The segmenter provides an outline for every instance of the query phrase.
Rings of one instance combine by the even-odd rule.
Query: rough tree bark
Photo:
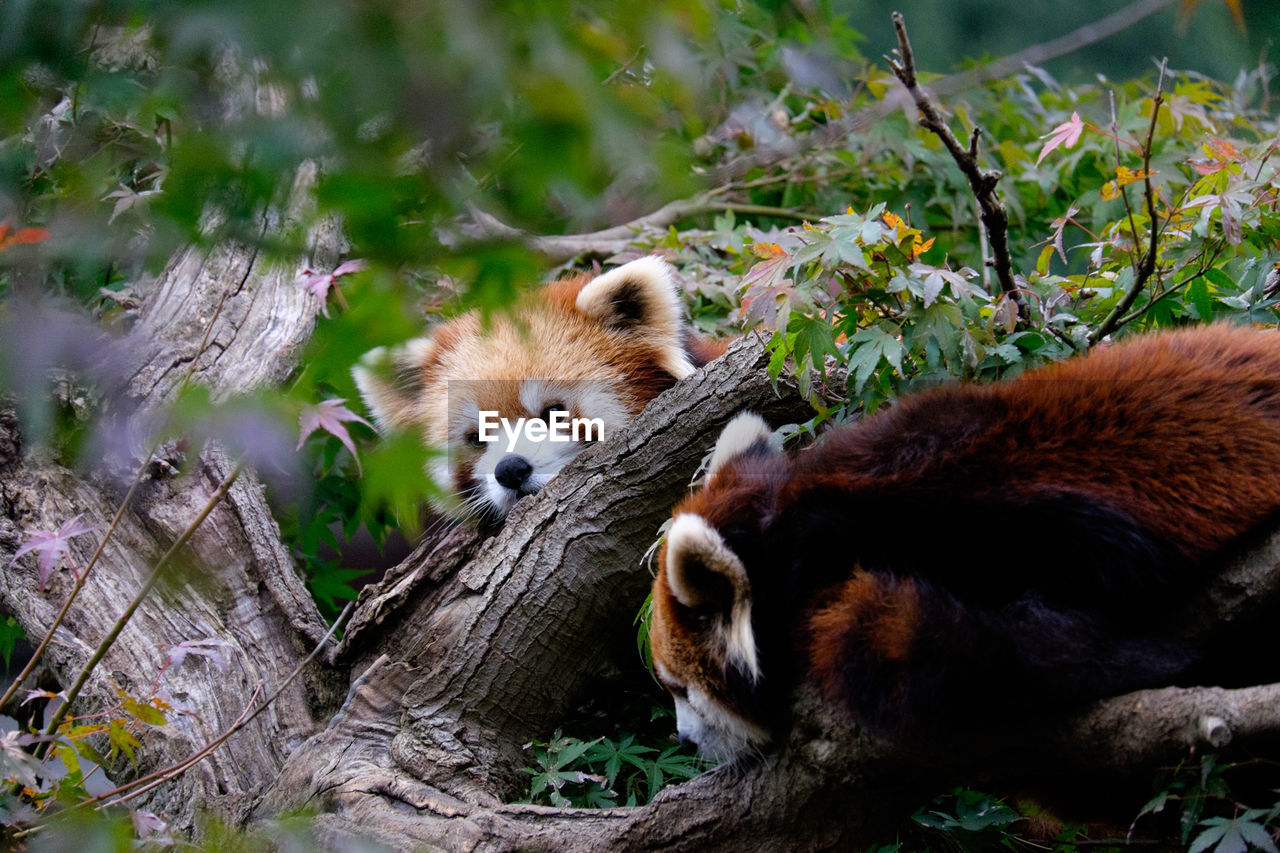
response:
[[[164,663],[167,647],[189,640],[214,639],[225,641],[226,673],[204,660],[163,673],[162,684],[180,711],[167,726],[148,733],[136,772],[144,773],[186,758],[231,726],[261,685],[267,694],[300,664],[326,629],[269,512],[260,483],[248,473],[239,477],[189,542],[172,574],[141,607],[89,681],[83,708],[98,708],[118,702],[117,688],[145,697]],[[175,394],[196,358],[191,381],[206,383],[218,397],[282,379],[295,367],[298,351],[312,333],[316,308],[293,283],[300,270],[275,266],[245,247],[228,246],[206,255],[190,249],[177,254],[158,280],[138,285],[146,294],[139,321],[119,346],[128,390],[113,404],[140,419]],[[30,638],[43,637],[75,580],[68,571],[56,572],[42,593],[33,560],[11,561],[26,531],[54,528],[78,513],[104,531],[130,484],[113,465],[78,473],[62,467],[19,435],[15,418],[0,418],[0,608],[16,616]],[[49,648],[47,661],[63,685],[69,685],[168,546],[189,526],[236,463],[214,446],[196,461],[190,473],[180,477],[155,476],[143,482]],[[271,708],[198,767],[150,795],[147,808],[190,827],[196,807],[211,802],[233,819],[243,817],[289,753],[326,720],[314,713],[334,707],[346,687],[336,671],[312,665]],[[343,244],[339,230],[331,224],[315,230],[313,265],[332,264]],[[97,537],[80,537],[70,543],[76,566],[86,566]],[[273,214],[263,227],[281,227],[280,216]],[[147,452],[139,445],[136,459],[124,461],[139,465]]]
[[[633,620],[650,582],[642,557],[721,425],[736,411],[752,407],[777,423],[805,418],[806,406],[785,382],[776,392],[765,379],[760,342],[749,338],[659,399],[625,430],[589,451],[513,514],[499,535],[486,539],[464,528],[419,551],[362,596],[343,641],[264,713],[194,769],[149,793],[145,806],[188,827],[201,807],[240,822],[302,805],[318,811],[317,834],[335,849],[356,837],[372,837],[399,849],[710,850],[854,848],[886,830],[910,807],[960,774],[1036,767],[1135,772],[1199,747],[1275,733],[1275,689],[1150,691],[1112,700],[1069,720],[1034,721],[922,750],[876,739],[801,689],[787,742],[758,765],[706,774],[642,807],[591,812],[509,804],[527,740],[548,735],[567,710],[592,690],[613,649],[630,646]],[[183,759],[228,726],[250,702],[260,681],[269,693],[299,665],[325,631],[267,511],[258,482],[246,471],[193,538],[184,557],[189,568],[146,602],[91,681],[84,708],[115,700],[115,686],[146,685],[159,670],[166,645],[212,636],[230,643],[228,672],[197,661],[164,677],[190,713],[145,736],[137,773]],[[247,251],[229,248],[206,257],[183,253],[150,289],[138,323],[125,343],[132,354],[131,403],[144,413],[173,395],[211,322],[210,344],[196,362],[194,377],[222,394],[286,378],[312,329],[317,305],[293,285],[298,269],[274,267]],[[103,471],[69,472],[22,443],[12,418],[0,418],[0,606],[17,616],[30,636],[41,635],[72,579],[60,572],[43,594],[30,561],[10,561],[26,530],[52,527],[78,513],[105,525],[125,487]],[[133,503],[51,648],[50,667],[65,684],[72,679],[157,556],[194,517],[233,466],[215,447],[186,476],[150,480]],[[1274,539],[1213,588],[1186,623],[1210,626],[1245,618],[1275,587],[1280,541]],[[336,229],[320,228],[308,267],[332,268],[342,245]],[[72,544],[78,566],[86,560],[88,537]]]

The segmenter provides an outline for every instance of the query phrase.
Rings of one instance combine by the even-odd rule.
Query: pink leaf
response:
[[[367,266],[367,262],[361,259],[353,259],[345,262],[338,266],[331,275],[335,278],[340,276],[357,272],[364,270]]]
[[[325,317],[329,316],[327,309],[328,291],[334,284],[335,278],[364,270],[367,266],[367,262],[361,259],[353,259],[340,264],[332,273],[326,274],[318,273],[308,268],[304,270],[295,281],[295,285],[313,294],[321,303],[321,310]]]
[[[1036,161],[1037,165],[1054,149],[1061,145],[1066,148],[1071,148],[1076,144],[1084,129],[1085,125],[1077,112],[1073,112],[1070,119],[1054,128],[1047,136],[1047,140]]]
[[[1063,243],[1063,234],[1065,227],[1080,210],[1073,205],[1070,205],[1064,216],[1052,221],[1051,226],[1054,230],[1052,240],[1052,244],[1055,250],[1064,264],[1067,263]]]
[[[40,530],[29,531],[25,542],[14,554],[13,561],[30,552],[37,554],[40,577],[40,590],[44,590],[48,577],[56,566],[60,555],[70,553],[69,541],[74,537],[95,531],[99,526],[81,523],[78,515],[63,523],[56,531]]]
[[[338,438],[356,460],[358,471],[360,467],[355,446],[343,422],[357,421],[373,428],[370,423],[344,406],[345,399],[329,399],[315,405],[304,406],[299,416],[300,436],[297,447],[300,449],[308,436],[317,430],[323,430]]]
[[[319,274],[307,269],[297,278],[295,285],[307,291],[321,301],[321,311],[325,317],[329,316],[327,309],[327,301],[328,291],[333,282],[334,274]]]
[[[181,666],[188,655],[193,654],[205,657],[222,671],[226,671],[228,664],[223,652],[228,644],[222,640],[214,638],[198,640],[188,640],[170,647],[168,654],[169,666],[175,669]]]

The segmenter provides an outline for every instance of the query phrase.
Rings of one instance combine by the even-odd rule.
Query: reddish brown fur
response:
[[[788,458],[753,448],[729,460],[675,510],[700,516],[744,564],[752,592],[752,624],[764,664],[763,686],[740,696],[715,673],[720,666],[660,572],[654,584],[653,657],[685,685],[698,685],[730,708],[761,704],[761,691],[777,690],[794,649],[818,683],[869,722],[896,724],[915,715],[952,714],[987,702],[1005,710],[1054,696],[1057,703],[1172,681],[1203,655],[1180,638],[1161,635],[1162,615],[1220,563],[1241,540],[1280,516],[1280,333],[1214,325],[1145,336],[997,384],[943,387],[910,396],[859,425],[833,431],[813,448]],[[999,698],[1006,682],[1013,698]]]
[[[909,580],[891,585],[865,572],[856,572],[850,580],[840,586],[835,600],[819,609],[809,621],[812,638],[810,646],[810,661],[817,671],[837,671],[839,661],[833,659],[840,649],[842,635],[855,625],[860,643],[877,657],[892,661],[902,661],[908,657],[920,615],[914,584]]]
[[[782,506],[822,487],[851,493],[866,485],[881,489],[897,483],[928,481],[938,488],[971,491],[972,465],[981,462],[984,479],[1031,492],[1045,483],[1102,496],[1193,558],[1213,551],[1263,520],[1280,504],[1280,465],[1280,335],[1221,325],[1147,336],[1025,374],[1012,382],[941,388],[904,398],[893,410],[858,427],[832,433],[816,452],[798,456],[796,473],[778,499]],[[966,429],[975,418],[986,418],[987,432],[971,444],[939,431]],[[1256,405],[1242,406],[1241,394],[1257,398]]]

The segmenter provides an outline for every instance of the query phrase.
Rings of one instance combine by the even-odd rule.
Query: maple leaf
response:
[[[1069,120],[1059,125],[1043,138],[1047,139],[1036,161],[1037,166],[1054,149],[1060,146],[1071,148],[1077,143],[1085,127],[1084,123],[1077,112],[1073,112]]]
[[[174,844],[168,823],[149,811],[139,810],[131,813],[132,820],[135,831],[142,841],[167,845]]]
[[[1240,152],[1228,141],[1215,138],[1209,142],[1202,144],[1202,149],[1208,156],[1210,160],[1193,160],[1189,161],[1197,173],[1203,176],[1210,175],[1239,163],[1244,159]]]
[[[295,281],[295,285],[309,292],[321,301],[321,311],[325,317],[329,317],[327,309],[327,302],[329,289],[335,286],[335,279],[345,275],[361,271],[366,268],[367,264],[364,260],[356,259],[344,262],[328,274],[317,273],[310,269],[305,269]]]
[[[63,523],[56,531],[44,530],[36,530],[28,533],[26,541],[14,554],[13,561],[30,552],[37,552],[40,577],[40,591],[44,590],[48,578],[57,564],[60,554],[70,554],[69,540],[74,537],[95,531],[99,526],[79,522],[82,516],[78,515]]]
[[[1118,197],[1120,188],[1153,175],[1154,171],[1141,170],[1135,171],[1120,165],[1117,169],[1117,179],[1107,182],[1100,190],[1101,197],[1105,200],[1111,200]]]
[[[1067,224],[1073,222],[1073,218],[1080,210],[1071,204],[1063,216],[1052,221],[1051,226],[1053,230],[1052,245],[1064,264],[1067,263],[1063,242],[1063,233]]]
[[[752,252],[760,259],[772,259],[786,256],[786,252],[778,243],[754,243],[751,248]]]
[[[372,424],[344,406],[345,399],[329,399],[316,404],[304,406],[299,416],[300,436],[297,448],[300,449],[308,436],[317,430],[323,430],[338,438],[350,452],[356,461],[358,472],[360,468],[359,459],[353,442],[343,422],[360,422],[373,429]]]
[[[26,228],[11,232],[11,229],[7,222],[0,222],[0,251],[5,251],[12,245],[31,244],[41,242],[49,238],[50,232],[43,228]]]
[[[885,223],[895,230],[896,239],[900,241],[910,235],[912,243],[911,249],[907,250],[908,260],[915,261],[924,252],[931,248],[936,238],[931,238],[926,241],[922,239],[922,232],[917,229],[910,228],[902,218],[891,212],[887,211],[882,214],[882,218]]]

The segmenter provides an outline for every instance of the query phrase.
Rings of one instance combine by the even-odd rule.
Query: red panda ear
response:
[[[780,446],[768,424],[760,416],[750,412],[743,412],[732,419],[724,428],[718,438],[706,471],[706,477],[710,478],[730,460],[746,453],[751,453],[766,456],[778,455],[781,451]]]
[[[352,369],[352,374],[364,402],[381,430],[406,428],[418,422],[417,412],[426,374],[435,358],[435,350],[431,337],[421,337],[391,348],[379,347],[366,353]]]
[[[675,518],[666,536],[665,568],[667,584],[677,601],[687,608],[706,614],[712,621],[712,634],[723,648],[726,660],[735,665],[754,681],[760,674],[751,618],[751,601],[750,586],[744,565],[715,529],[699,515],[681,512]]]
[[[648,256],[628,263],[595,278],[579,291],[575,304],[579,311],[609,328],[640,336],[659,351],[662,367],[677,379],[681,379],[693,372],[694,368],[684,348],[685,327],[682,305],[676,285],[674,271],[668,263],[655,256]]]

